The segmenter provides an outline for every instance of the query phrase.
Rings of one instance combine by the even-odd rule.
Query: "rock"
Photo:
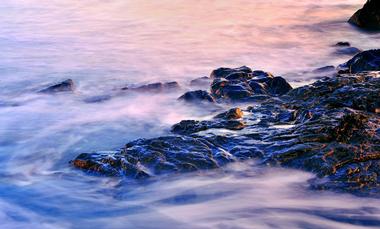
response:
[[[285,79],[281,77],[275,77],[268,81],[268,90],[270,94],[275,95],[281,95],[285,94],[291,90],[292,88],[289,83],[287,83]]]
[[[50,93],[50,94],[62,92],[73,92],[75,89],[74,81],[72,79],[68,79],[66,80],[48,87],[39,91],[41,93]]]
[[[336,54],[341,55],[354,55],[359,53],[363,51],[355,47],[347,47],[345,48],[341,48],[335,51]]]
[[[177,124],[173,125],[171,132],[176,133],[174,134],[189,135],[198,132],[213,129],[219,129],[236,130],[240,130],[245,128],[245,123],[241,121],[231,119],[223,120],[214,119],[214,120],[199,121],[189,120],[184,120]]]
[[[98,103],[110,100],[113,97],[110,95],[97,95],[99,96],[95,96],[89,97],[84,99],[84,102],[89,103]]]
[[[377,49],[373,50],[369,50],[359,53],[346,63],[340,66],[341,69],[345,69],[349,73],[357,73],[367,71],[380,71],[380,49]]]
[[[219,114],[213,118],[218,118],[230,120],[233,119],[241,119],[243,116],[243,111],[239,108],[234,108],[230,109],[230,110],[223,113]]]
[[[159,83],[154,83],[145,85],[135,88],[129,88],[129,90],[140,92],[157,93],[169,91],[176,90],[180,88],[179,84],[176,82],[171,82],[165,83],[157,82]]]
[[[219,68],[215,70],[214,69],[210,75],[211,80],[212,79],[216,79],[223,78],[227,77],[229,74],[238,72],[248,74],[252,73],[252,71],[249,67],[243,66],[242,67],[236,68]]]
[[[318,68],[312,71],[314,73],[322,73],[335,71],[337,69],[333,66],[327,66],[319,68]]]
[[[373,30],[380,30],[380,2],[377,0],[368,0],[365,4],[362,9],[358,10],[349,20],[348,22],[362,28]]]
[[[191,91],[187,92],[183,95],[178,98],[178,100],[187,102],[192,103],[206,102],[213,103],[215,102],[214,98],[206,91],[200,90],[196,90],[198,91]]]
[[[273,96],[284,88],[284,79],[274,77],[262,77],[258,82],[263,84],[268,92],[261,101],[247,108],[243,117],[241,108],[234,108],[220,114],[209,120],[184,120],[172,126],[172,136],[149,139],[139,139],[129,143],[121,151],[110,153],[87,153],[79,155],[71,164],[86,171],[104,175],[140,178],[155,176],[163,173],[184,172],[216,168],[235,161],[256,158],[260,164],[269,166],[273,165],[305,170],[316,174],[317,178],[310,181],[313,188],[352,193],[360,195],[380,197],[380,160],[380,80],[378,72],[360,72],[362,73],[338,75],[330,78],[326,77],[312,84],[290,90],[281,96]],[[242,78],[230,80],[221,78],[213,80],[220,83],[246,86],[247,80]],[[218,88],[225,87],[218,84]],[[250,80],[255,80],[254,75]]]
[[[72,161],[73,165],[79,168],[99,174],[110,176],[127,176],[135,178],[145,178],[154,175],[172,172],[188,172],[203,169],[210,169],[219,167],[218,161],[214,159],[214,155],[220,150],[211,147],[202,139],[198,139],[190,137],[184,137],[173,136],[171,137],[162,137],[154,139],[140,139],[129,143],[119,152],[111,154],[93,153],[95,154],[82,154]]]
[[[212,73],[214,80],[211,85],[211,95],[215,98],[219,100],[242,101],[249,101],[251,97],[260,94],[269,94],[273,96],[278,96],[286,93],[293,88],[281,77],[275,77],[270,73],[259,70],[248,73],[241,71],[241,68],[233,69],[227,69],[224,68],[215,70]]]
[[[349,47],[352,45],[348,42],[338,42],[334,45],[336,46],[341,47]]]
[[[209,77],[205,76],[203,77],[201,77],[190,81],[190,86],[195,87],[201,86],[202,87],[208,85],[206,86],[210,85],[211,81],[211,79]]]

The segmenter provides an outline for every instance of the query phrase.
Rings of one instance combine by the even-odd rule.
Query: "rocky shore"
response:
[[[70,163],[74,166],[91,173],[112,176],[125,176],[133,178],[145,178],[162,174],[177,173],[219,168],[228,163],[256,158],[263,166],[282,166],[309,171],[317,175],[310,183],[312,188],[348,192],[360,195],[380,196],[380,75],[380,50],[370,50],[358,54],[346,63],[339,66],[334,77],[326,77],[310,85],[293,89],[284,78],[262,71],[255,71],[245,66],[238,68],[220,68],[213,71],[210,76],[210,91],[199,90],[188,92],[179,98],[179,102],[189,103],[196,106],[203,104],[229,104],[232,108],[207,121],[184,120],[173,126],[171,135],[150,139],[139,139],[128,143],[120,151],[111,153],[82,153]]]

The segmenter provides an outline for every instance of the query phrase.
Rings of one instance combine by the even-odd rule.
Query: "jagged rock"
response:
[[[149,139],[140,139],[127,144],[121,151],[112,154],[96,153],[79,155],[72,163],[75,167],[100,174],[116,176],[122,175],[140,178],[171,172],[183,172],[220,167],[226,163],[253,158],[257,158],[263,165],[277,165],[309,171],[316,174],[317,178],[311,181],[314,188],[350,192],[355,194],[380,196],[380,154],[380,79],[377,72],[363,72],[363,73],[340,75],[331,78],[327,77],[309,85],[294,89],[279,97],[265,95],[261,102],[247,108],[243,117],[241,110],[236,108],[218,115],[212,119],[203,121],[189,120],[182,121],[172,127],[172,132],[178,135]],[[276,78],[265,76],[258,82],[266,84]],[[229,129],[235,131],[223,131],[219,129]],[[220,83],[228,80],[219,78]]]
[[[61,82],[57,84],[55,84],[39,91],[41,93],[51,93],[68,92],[73,92],[75,89],[74,81],[72,79],[68,79],[66,80]]]
[[[210,102],[211,103],[215,102],[214,98],[206,91],[200,90],[196,90],[198,91],[193,91],[187,92],[183,95],[178,98],[179,100],[192,103],[206,102]]]
[[[380,30],[380,2],[377,0],[368,0],[365,4],[362,9],[358,10],[349,20],[349,23],[356,25],[363,28],[374,30]]]
[[[341,68],[345,69],[349,73],[357,73],[365,71],[380,71],[380,49],[377,49],[373,50],[369,50],[359,53],[346,63],[340,66]]]

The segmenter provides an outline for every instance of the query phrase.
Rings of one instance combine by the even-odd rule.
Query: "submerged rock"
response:
[[[380,2],[377,0],[368,0],[365,4],[362,9],[358,10],[349,20],[349,23],[356,25],[363,28],[374,30],[380,30]]]
[[[315,73],[322,73],[335,71],[336,69],[334,66],[330,65],[329,66],[321,67],[313,70],[312,72]]]
[[[235,108],[220,114],[209,120],[198,121],[194,120],[184,120],[172,127],[173,136],[148,139],[140,139],[127,144],[122,150],[111,154],[99,153],[81,154],[72,163],[75,167],[99,174],[115,176],[128,176],[138,178],[153,176],[164,173],[181,172],[218,168],[229,162],[256,158],[264,165],[278,165],[310,171],[316,174],[317,178],[311,181],[314,188],[351,192],[356,194],[380,196],[380,154],[380,79],[377,72],[365,72],[354,74],[343,74],[330,78],[325,78],[309,85],[294,89],[281,96],[273,96],[282,92],[284,80],[262,74],[260,79],[252,77],[247,79],[243,74],[233,77],[232,82],[237,80],[241,83],[255,79],[262,84],[268,95],[260,102],[243,110]],[[224,77],[215,77],[215,81],[228,82]],[[224,70],[213,74],[219,76],[228,70]]]
[[[158,93],[168,91],[176,90],[180,88],[179,84],[177,82],[173,81],[174,82],[161,83],[161,82],[144,85],[141,86],[136,88],[129,88],[124,90],[127,90],[135,91],[139,92]]]
[[[359,53],[363,51],[355,47],[345,47],[344,48],[340,48],[334,52],[337,54],[340,55],[354,55]]]
[[[215,102],[214,98],[206,91],[200,90],[196,90],[198,91],[193,91],[187,92],[183,95],[178,98],[181,101],[183,101],[191,103],[208,102],[212,103]]]
[[[211,83],[211,79],[209,77],[205,76],[203,77],[197,78],[193,80],[190,81],[190,86],[196,87],[197,86],[204,87],[202,86],[207,86]]]
[[[75,87],[74,82],[72,79],[68,79],[66,80],[48,87],[39,91],[41,93],[52,93],[67,92],[71,92],[75,90]]]

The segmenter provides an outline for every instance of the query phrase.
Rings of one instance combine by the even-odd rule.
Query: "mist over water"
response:
[[[345,22],[364,2],[356,0],[286,1],[243,0],[229,1],[174,0],[150,1],[121,0],[105,1],[98,0],[74,1],[2,0],[0,7],[0,228],[248,228],[366,228],[380,226],[380,200],[326,192],[309,191],[307,182],[313,175],[299,171],[276,168],[259,168],[254,162],[238,163],[219,170],[155,178],[143,182],[124,179],[92,176],[71,168],[68,162],[82,152],[117,150],[129,141],[139,138],[148,138],[169,134],[170,125],[184,119],[205,119],[217,113],[218,108],[200,109],[176,102],[176,98],[189,89],[189,80],[210,74],[212,69],[223,66],[234,67],[245,65],[284,76],[295,85],[313,81],[305,71],[328,65],[337,65],[349,59],[350,55],[337,55],[333,46],[337,41],[348,41],[358,49],[378,48],[379,34],[360,32]],[[120,92],[121,87],[168,81],[180,82],[181,89],[168,93],[138,93]],[[67,79],[74,79],[77,92],[47,95],[35,93],[47,85]],[[95,96],[113,96],[110,100],[97,103],[84,102]]]

